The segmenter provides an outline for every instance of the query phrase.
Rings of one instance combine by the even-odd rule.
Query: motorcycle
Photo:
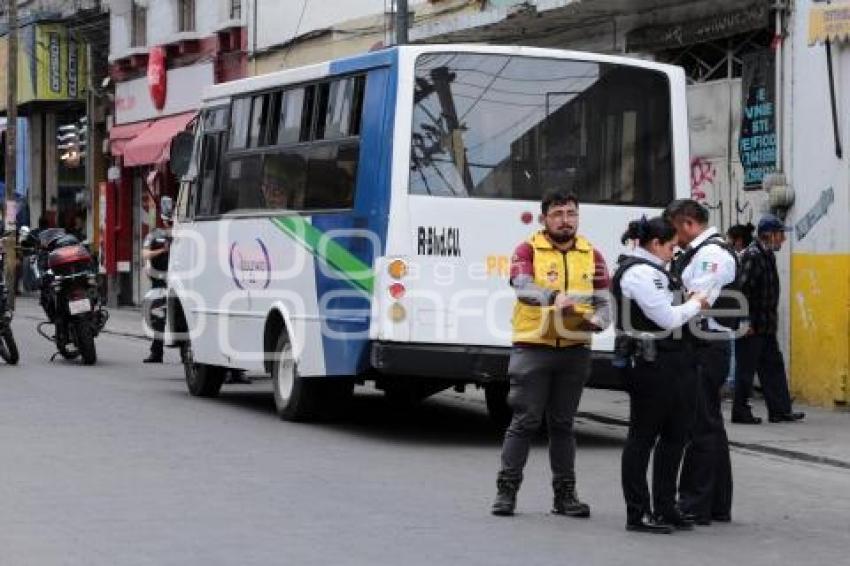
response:
[[[17,345],[12,332],[11,323],[13,315],[9,299],[9,289],[6,284],[5,275],[6,259],[5,246],[0,245],[0,357],[7,363],[11,365],[17,364],[19,360],[19,353]]]
[[[40,303],[48,319],[37,326],[40,335],[56,344],[58,354],[69,360],[80,357],[85,365],[96,364],[97,357],[95,339],[108,321],[108,312],[104,308],[98,286],[96,263],[89,249],[74,236],[59,228],[44,229],[35,233],[25,227],[21,229],[22,235],[21,248],[29,257],[27,267],[35,272],[28,277],[40,291]],[[43,328],[49,325],[54,325],[54,335],[49,335]]]

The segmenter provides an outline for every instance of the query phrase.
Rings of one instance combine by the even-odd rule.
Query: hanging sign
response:
[[[774,56],[769,49],[743,57],[741,129],[738,144],[739,155],[744,172],[744,187],[750,189],[761,189],[762,178],[776,169],[777,157],[775,91]]]
[[[164,47],[158,46],[150,49],[147,76],[150,95],[156,110],[162,110],[165,105],[167,93],[166,53]]]

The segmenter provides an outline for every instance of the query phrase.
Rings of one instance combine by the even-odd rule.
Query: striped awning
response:
[[[828,40],[832,42],[846,42],[850,37],[850,1],[831,4],[824,4],[812,6],[809,13],[809,25],[808,42],[810,46],[818,43],[822,43]]]

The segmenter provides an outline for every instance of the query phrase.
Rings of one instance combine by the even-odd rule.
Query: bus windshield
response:
[[[661,207],[674,198],[670,86],[663,72],[629,66],[585,61],[467,53],[433,53],[419,56],[416,64],[411,148],[410,193],[420,195],[525,200],[539,200],[544,192],[555,188],[575,193],[582,203],[603,203]]]

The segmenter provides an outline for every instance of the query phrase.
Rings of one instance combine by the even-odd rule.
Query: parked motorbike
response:
[[[25,255],[26,269],[34,270],[26,279],[32,281],[35,287],[40,290],[40,303],[48,319],[37,327],[39,334],[56,344],[57,353],[66,359],[81,358],[84,364],[89,365],[96,363],[97,357],[95,339],[108,321],[108,312],[104,308],[98,287],[96,263],[89,249],[74,236],[59,228],[46,229],[34,232],[25,227],[21,231],[21,248]],[[55,332],[51,336],[43,328],[52,324]]]
[[[9,289],[6,284],[5,275],[6,260],[5,247],[0,242],[0,357],[7,363],[11,365],[17,364],[19,360],[19,353],[17,345],[12,332],[11,323],[13,317],[13,313],[9,299]]]

